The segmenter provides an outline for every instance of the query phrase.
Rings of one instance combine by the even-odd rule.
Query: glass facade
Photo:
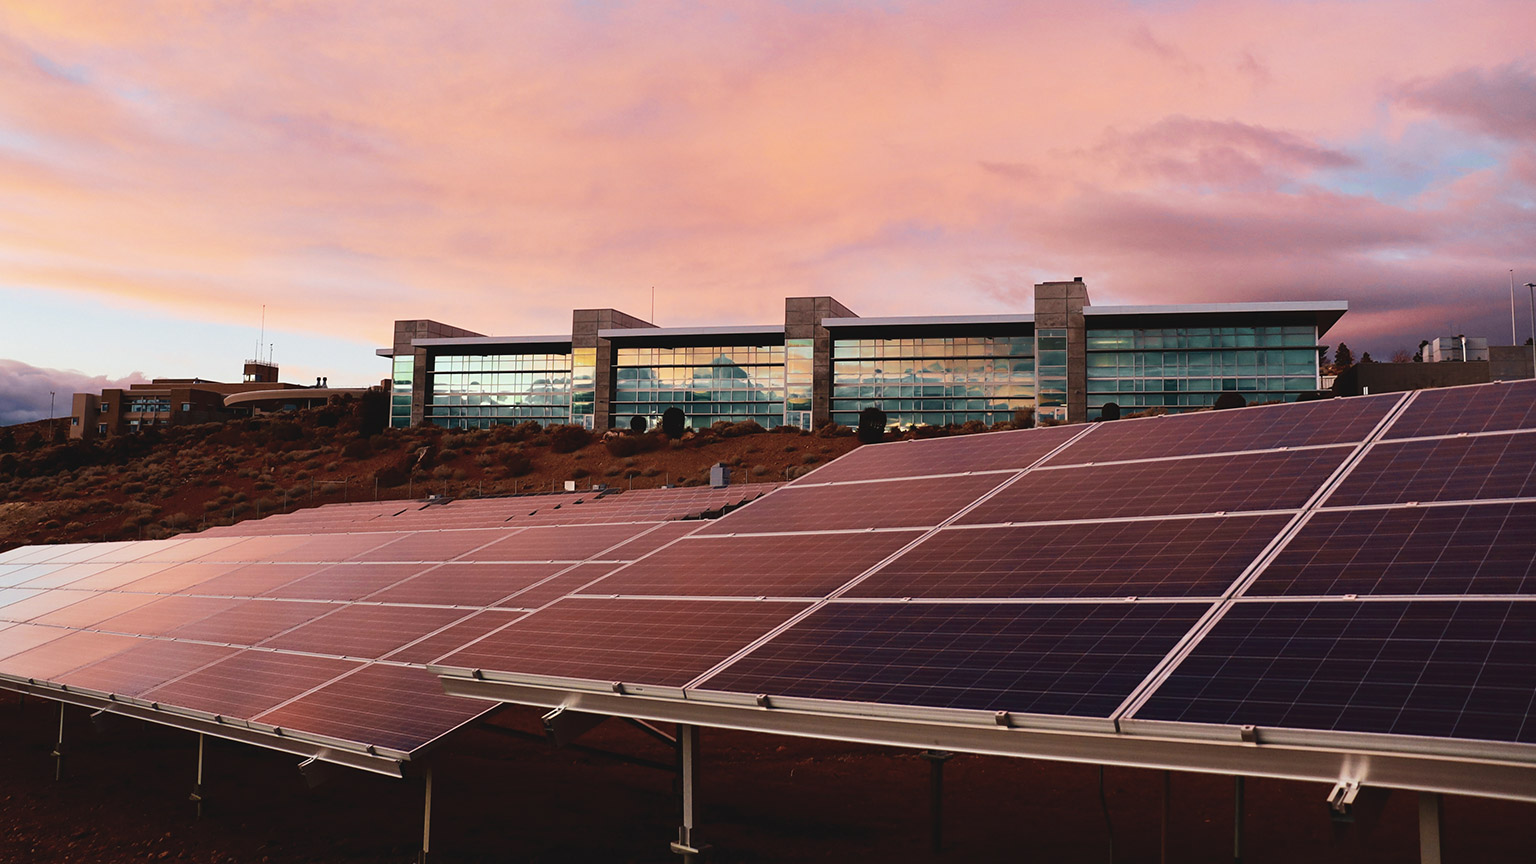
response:
[[[1037,408],[1037,420],[1067,421],[1067,404],[1068,382],[1067,355],[1067,331],[1063,329],[1045,329],[1038,331]]]
[[[396,428],[405,428],[411,425],[411,410],[413,387],[414,355],[398,355],[393,357],[392,372],[390,419],[390,426]]]
[[[894,339],[839,339],[833,341],[832,362],[831,417],[837,423],[856,427],[860,410],[874,405],[886,413],[888,424],[902,426],[958,424],[974,420],[989,424],[1012,420],[1015,409],[1035,406],[1035,336],[1023,335]]]
[[[798,338],[785,340],[785,398],[783,404],[784,424],[810,430],[813,405],[814,377],[814,343],[813,339]]]
[[[664,411],[674,406],[682,410],[693,428],[705,428],[718,421],[740,422],[751,419],[769,429],[782,423],[785,400],[785,347],[780,345],[748,346],[624,347],[616,348],[615,391],[610,411],[616,426],[627,427],[633,416],[645,416],[654,427]]]
[[[544,425],[570,422],[573,413],[572,382],[572,354],[542,354],[442,355],[432,357],[428,383],[430,393],[425,408],[426,421],[452,428],[484,428],[503,423],[517,423],[532,419]],[[588,389],[587,416],[591,414],[590,383]]]
[[[596,360],[597,348],[576,348],[569,359],[570,385],[568,422],[593,429],[596,393]]]
[[[1249,404],[1295,399],[1299,392],[1318,389],[1317,327],[1303,326],[1187,327],[1156,329],[1090,329],[1087,333],[1086,379],[1088,419],[1097,419],[1104,404],[1114,401],[1126,412],[1160,407],[1172,412],[1211,406],[1223,392],[1239,391]]]

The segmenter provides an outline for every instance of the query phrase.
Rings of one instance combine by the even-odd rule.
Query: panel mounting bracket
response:
[[[1350,818],[1353,805],[1360,790],[1360,783],[1356,780],[1340,780],[1330,792],[1327,798],[1327,803],[1335,818]]]

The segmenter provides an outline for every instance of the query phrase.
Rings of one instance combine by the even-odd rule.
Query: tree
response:
[[[1355,364],[1354,358],[1352,353],[1346,344],[1341,342],[1335,350],[1334,361],[1334,365],[1339,373]]]
[[[674,406],[667,409],[662,416],[662,427],[664,434],[673,439],[681,438],[684,433],[686,421],[686,416],[680,408]]]
[[[631,431],[637,434],[642,434],[646,432],[648,427],[648,422],[645,416],[636,415],[632,417],[629,426]]]
[[[886,413],[877,406],[868,406],[860,412],[857,433],[858,440],[862,443],[878,443],[883,439],[886,427],[887,419]]]
[[[1414,354],[1406,348],[1399,348],[1393,354],[1391,358],[1391,362],[1396,363],[1405,363],[1412,362],[1415,358]]]
[[[1368,351],[1363,353],[1360,359],[1360,364],[1366,364],[1375,362]]]
[[[388,425],[390,406],[390,395],[380,388],[371,388],[361,395],[356,408],[359,426],[359,437],[368,438],[381,433]]]

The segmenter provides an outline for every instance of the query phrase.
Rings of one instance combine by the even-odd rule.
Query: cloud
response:
[[[1345,297],[1364,310],[1340,324],[1367,340],[1402,324],[1399,287],[1435,277],[1462,300],[1430,309],[1483,308],[1476,280],[1515,267],[1536,277],[1526,205],[1536,161],[1451,125],[1413,157],[1437,168],[1426,188],[1400,181],[1404,128],[1425,110],[1513,140],[1530,121],[1528,34],[1536,31],[1536,4],[1521,0],[1416,3],[1410,16],[1393,0],[1196,0],[1168,4],[988,2],[857,4],[510,4],[381,0],[227,6],[175,0],[0,3],[0,189],[0,285],[223,322],[247,322],[260,303],[320,337],[386,342],[392,318],[429,317],[491,333],[555,332],[568,326],[571,307],[614,306],[643,315],[654,284],[661,324],[773,322],[786,295],[830,293],[867,315],[1018,309],[1031,281],[1083,274],[1098,297],[1145,303],[1213,298]],[[122,343],[94,350],[133,357],[133,326],[125,319]]]
[[[1536,68],[1524,61],[1487,68],[1463,68],[1437,77],[1413,79],[1398,88],[1398,98],[1407,105],[1446,116],[1476,130],[1502,138],[1521,141],[1536,141]]]
[[[71,396],[76,392],[99,392],[104,389],[127,388],[130,384],[148,381],[141,373],[135,372],[122,379],[109,379],[104,376],[93,376],[74,370],[39,368],[17,360],[0,358],[0,425],[12,425],[48,418],[50,408],[50,391],[54,391],[53,410],[56,417],[68,416],[71,410]]]
[[[1104,141],[1086,153],[1090,159],[1109,162],[1126,174],[1150,176],[1168,183],[1184,186],[1239,186],[1262,181],[1273,183],[1320,170],[1351,168],[1360,162],[1348,153],[1311,142],[1297,134],[1234,121],[1216,121],[1173,115],[1130,133],[1108,132]]]

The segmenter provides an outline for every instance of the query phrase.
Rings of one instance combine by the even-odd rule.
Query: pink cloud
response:
[[[785,294],[831,293],[870,315],[1020,307],[1033,280],[1083,274],[1098,297],[1150,303],[1226,297],[1348,297],[1361,309],[1344,320],[1366,339],[1412,326],[1398,298],[1429,298],[1433,278],[1462,283],[1515,266],[1536,268],[1528,226],[1498,180],[1533,176],[1529,155],[1501,155],[1498,167],[1393,197],[1371,189],[1387,149],[1417,112],[1434,110],[1510,139],[1527,123],[1518,104],[1536,6],[1517,0],[1414,4],[1411,16],[1397,2],[1199,2],[1146,6],[1103,0],[1071,4],[991,3],[701,6],[669,2],[593,7],[347,2],[210,7],[199,3],[86,4],[53,0],[4,8],[0,148],[0,282],[42,290],[120,296],[228,321],[267,301],[319,333],[382,340],[393,317],[434,317],[493,332],[546,332],[566,327],[571,306],[613,305],[644,314],[654,284],[664,324],[775,321]]]

